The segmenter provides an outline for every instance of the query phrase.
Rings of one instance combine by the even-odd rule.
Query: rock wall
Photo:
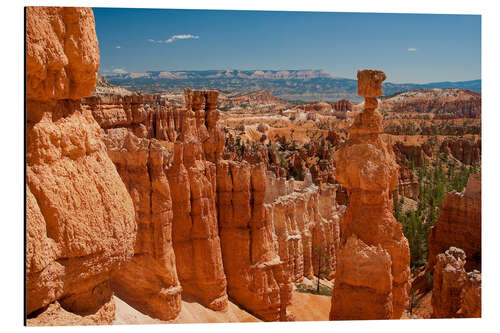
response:
[[[413,199],[414,200],[418,200],[420,192],[419,184],[418,179],[415,175],[410,168],[400,165],[400,173],[398,183],[396,190],[398,195]]]
[[[266,321],[284,321],[292,319],[286,311],[286,307],[290,301],[292,288],[287,271],[279,256],[273,237],[272,222],[264,206],[264,201],[266,194],[266,176],[264,164],[251,165],[246,162],[223,161],[218,162],[217,171],[217,195],[219,215],[219,224],[223,258],[228,284],[228,294],[234,301],[249,312]]]
[[[467,273],[467,279],[464,288],[462,292],[462,303],[460,308],[457,313],[458,317],[465,318],[481,318],[481,306],[482,308],[481,299],[481,295],[482,291],[481,284],[481,274],[478,270],[474,270]]]
[[[232,300],[259,318],[269,321],[293,319],[293,315],[285,310],[291,299],[292,282],[301,282],[304,277],[312,278],[317,272],[317,261],[314,249],[321,246],[332,258],[330,263],[332,275],[335,271],[335,255],[338,244],[339,218],[335,202],[335,188],[325,186],[321,189],[313,185],[309,175],[300,186],[292,180],[287,181],[284,177],[276,177],[274,173],[266,170],[264,163],[254,164],[225,160],[219,162],[217,169],[217,187],[219,219],[224,265],[228,282],[228,294]]]
[[[216,202],[216,162],[220,157],[224,141],[219,139],[220,128],[216,126],[218,112],[215,108],[218,93],[214,91],[208,92],[185,90],[187,110],[183,113],[180,136],[175,143],[174,162],[167,172],[168,178],[172,191],[174,221],[173,226],[173,241],[179,278],[185,293],[195,297],[205,306],[215,310],[225,310],[227,306],[226,279],[223,266],[219,233]],[[205,110],[201,109],[205,102]]]
[[[425,163],[429,161],[433,154],[431,146],[426,143],[419,145],[411,144],[407,144],[400,142],[396,142],[393,147],[397,162],[401,165],[404,164],[408,165],[412,160],[416,167],[424,167]]]
[[[456,139],[450,138],[446,138],[442,143],[440,147],[440,151],[445,153],[450,154],[455,158],[465,164],[471,165],[480,163],[481,159],[481,140],[470,140],[463,138]]]
[[[220,113],[216,108],[218,92],[185,90],[186,108],[179,108],[154,95],[104,93],[89,98],[95,86],[99,57],[93,15],[90,9],[29,7],[27,11],[27,251],[27,308],[32,325],[112,323],[115,307],[111,296],[115,293],[133,307],[155,318],[170,320],[179,315],[182,297],[191,298],[214,310],[226,310],[229,295],[235,302],[264,320],[292,320],[294,316],[286,311],[291,299],[292,283],[319,273],[313,248],[322,247],[333,258],[329,266],[334,276],[340,220],[335,201],[335,187],[315,186],[308,172],[302,185],[265,171],[269,165],[223,160],[224,134],[217,122]]]
[[[335,274],[335,258],[339,240],[340,220],[335,201],[335,190],[333,186],[324,186],[320,188],[312,184],[292,192],[280,191],[285,193],[270,199],[266,206],[268,213],[271,217],[274,233],[277,239],[279,256],[286,266],[292,282],[301,282],[304,277],[312,279],[314,275],[318,276],[318,250],[323,252],[321,260],[329,259],[328,267],[332,278]],[[275,181],[274,173],[268,173],[267,183],[270,188]]]
[[[349,100],[343,99],[342,99],[332,103],[332,107],[334,111],[341,111],[343,112],[352,111],[352,104]]]
[[[186,91],[186,110],[167,103],[158,96],[150,95],[112,96],[100,96],[87,99],[86,103],[104,130],[104,137],[110,154],[135,203],[139,232],[134,259],[114,279],[114,286],[122,298],[153,317],[167,320],[175,318],[180,310],[181,289],[184,296],[194,298],[213,310],[225,310],[227,306],[226,281],[222,264],[215,198],[215,164],[206,159],[210,158],[215,161],[220,155],[222,149],[220,135],[221,130],[217,127],[216,92]],[[130,288],[140,280],[140,288]]]
[[[335,177],[348,191],[349,203],[342,221],[340,233],[340,247],[337,257],[337,267],[330,319],[335,320],[380,319],[400,318],[408,303],[409,279],[410,271],[409,244],[402,232],[402,225],[393,217],[393,203],[392,194],[398,182],[398,167],[391,146],[384,143],[381,137],[382,129],[382,117],[376,108],[378,103],[376,97],[382,94],[381,84],[385,77],[385,73],[378,71],[367,70],[358,72],[358,94],[365,97],[364,110],[356,117],[352,126],[349,130],[349,139],[335,154]]]
[[[467,257],[466,271],[474,269],[481,270],[481,175],[470,175],[466,188],[460,193],[455,191],[446,194],[441,207],[441,212],[437,223],[431,228],[428,240],[429,255],[428,260],[428,266],[431,270],[435,263],[436,256],[452,246],[460,248],[464,250]]]
[[[92,9],[86,8],[26,7],[26,92],[27,96],[26,153],[27,192],[26,207],[26,293],[28,325],[37,325],[37,318],[49,311],[55,322],[63,311],[71,313],[71,322],[62,320],[59,324],[112,323],[115,309],[110,281],[112,273],[132,257],[137,228],[132,200],[106,152],[106,148],[100,136],[100,128],[89,111],[84,109],[78,99],[91,94],[95,85],[99,63],[98,45]]]
[[[466,318],[481,318],[481,274],[477,270],[467,273],[465,269],[466,263],[466,256],[464,251],[455,247],[451,247],[443,253],[438,254],[435,259],[434,274],[434,282],[431,301],[433,310],[432,318],[455,318],[459,317]]]

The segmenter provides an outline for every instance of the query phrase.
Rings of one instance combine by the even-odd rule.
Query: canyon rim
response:
[[[481,318],[481,93],[454,85],[434,87],[405,85],[386,82],[391,73],[373,69],[359,69],[356,80],[344,81],[318,70],[233,70],[129,72],[117,69],[104,73],[103,64],[109,62],[109,45],[101,41],[99,17],[110,12],[100,9],[64,7],[26,7],[26,124],[26,260],[26,325],[39,326],[284,321],[401,319],[418,318]],[[164,47],[203,39],[199,35],[183,34],[160,40],[143,41],[147,46]],[[315,81],[317,92],[308,85]]]

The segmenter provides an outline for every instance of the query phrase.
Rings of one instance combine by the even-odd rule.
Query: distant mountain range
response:
[[[186,87],[197,89],[217,89],[224,92],[250,92],[265,89],[280,98],[287,100],[315,101],[320,100],[334,101],[344,98],[354,101],[362,101],[361,97],[357,95],[357,80],[337,77],[332,76],[320,70],[254,70],[250,71],[238,70],[207,70],[205,71],[150,71],[138,73],[118,73],[104,74],[110,83],[134,91],[138,90],[148,93],[155,93],[167,91],[180,91]],[[388,96],[401,92],[418,89],[449,88],[457,88],[470,90],[481,93],[481,80],[470,80],[472,81],[448,82],[437,82],[424,84],[404,83],[400,84],[387,82],[383,84],[384,94]]]

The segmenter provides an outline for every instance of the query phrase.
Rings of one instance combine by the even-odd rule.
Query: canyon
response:
[[[481,178],[471,170],[481,163],[480,118],[480,94],[456,89],[408,92],[381,100],[385,72],[370,70],[358,71],[357,89],[364,102],[357,104],[345,99],[294,105],[264,89],[251,93],[221,92],[217,90],[184,88],[182,94],[132,92],[98,77],[99,49],[93,13],[89,8],[27,7],[26,12],[26,308],[28,326],[210,322],[385,319],[406,318],[413,293],[426,274],[433,277],[432,296],[432,317],[481,317]],[[446,191],[436,223],[429,225],[428,259],[419,279],[411,261],[412,240],[406,237],[406,225],[395,218],[395,203],[403,202],[405,212],[417,206],[426,192],[418,167],[442,168],[439,159],[447,158],[471,173],[464,191]],[[253,73],[255,79],[310,75],[323,79],[324,72]],[[419,126],[416,135],[405,133],[408,119]],[[471,122],[461,134],[454,130],[465,118]],[[419,117],[432,108],[430,120]],[[446,135],[430,136],[431,131],[442,131]]]

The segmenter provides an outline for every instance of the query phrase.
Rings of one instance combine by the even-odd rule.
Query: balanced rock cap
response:
[[[363,71],[358,71],[357,75],[358,81],[358,95],[365,97],[375,97],[383,95],[382,82],[387,78],[384,72],[377,70],[361,70]]]

